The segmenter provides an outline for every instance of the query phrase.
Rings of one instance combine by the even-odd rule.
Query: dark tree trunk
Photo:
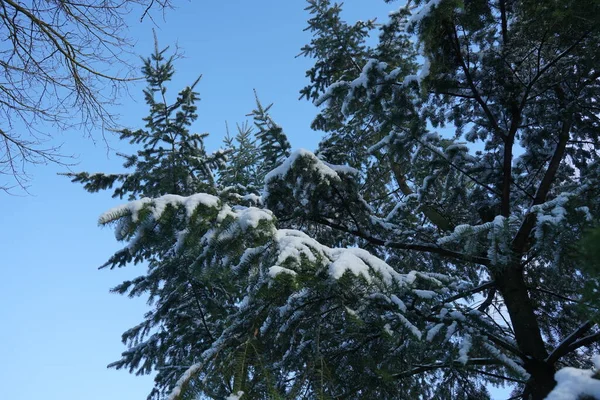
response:
[[[522,354],[525,369],[531,376],[526,386],[525,394],[527,399],[538,400],[544,399],[556,384],[554,379],[555,367],[545,361],[548,356],[533,307],[524,280],[522,268],[513,265],[504,269],[496,275],[496,281],[497,287],[504,299],[506,307],[510,317],[519,350]]]

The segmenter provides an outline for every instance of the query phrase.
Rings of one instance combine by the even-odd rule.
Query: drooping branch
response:
[[[105,129],[115,127],[114,113],[108,108],[116,102],[120,90],[125,90],[126,83],[136,79],[135,68],[130,58],[133,54],[133,45],[127,36],[127,15],[137,6],[145,8],[169,7],[169,0],[81,1],[68,0],[54,1],[34,1],[0,0],[0,29],[6,41],[0,50],[0,119],[4,136],[12,140],[0,140],[0,175],[8,175],[22,187],[28,179],[27,166],[34,164],[54,163],[65,165],[58,145],[46,145],[53,137],[47,132],[40,132],[42,125],[48,124],[63,130],[82,127],[89,135],[96,128]],[[11,167],[18,162],[18,168],[4,168]]]
[[[491,287],[486,298],[482,303],[477,309],[478,311],[482,312],[486,310],[492,303],[495,297],[497,289],[495,287]]]

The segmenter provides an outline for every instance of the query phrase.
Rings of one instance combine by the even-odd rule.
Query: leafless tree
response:
[[[55,131],[78,127],[88,134],[95,128],[110,128],[115,119],[107,108],[129,81],[135,79],[135,70],[129,62],[133,43],[127,36],[127,17],[137,12],[140,19],[149,18],[152,10],[163,11],[170,6],[169,0],[0,0],[0,190],[8,191],[13,187],[25,188],[28,181],[26,166],[42,163],[64,163],[69,161],[56,145],[48,145],[51,138],[50,129]]]

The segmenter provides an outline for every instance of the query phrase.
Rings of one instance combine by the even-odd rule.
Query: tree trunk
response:
[[[533,307],[524,280],[522,268],[512,265],[497,273],[495,279],[498,290],[502,295],[513,326],[518,347],[522,355],[525,370],[531,375],[524,394],[526,399],[539,400],[544,399],[556,384],[554,379],[555,367],[545,361],[548,356]]]

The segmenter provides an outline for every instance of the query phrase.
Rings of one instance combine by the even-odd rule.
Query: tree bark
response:
[[[531,376],[526,386],[524,395],[526,399],[543,400],[556,384],[554,379],[555,367],[545,361],[548,356],[533,307],[525,283],[522,268],[512,265],[498,272],[495,278],[496,286],[503,297],[510,317],[519,351],[523,354],[524,368]]]

